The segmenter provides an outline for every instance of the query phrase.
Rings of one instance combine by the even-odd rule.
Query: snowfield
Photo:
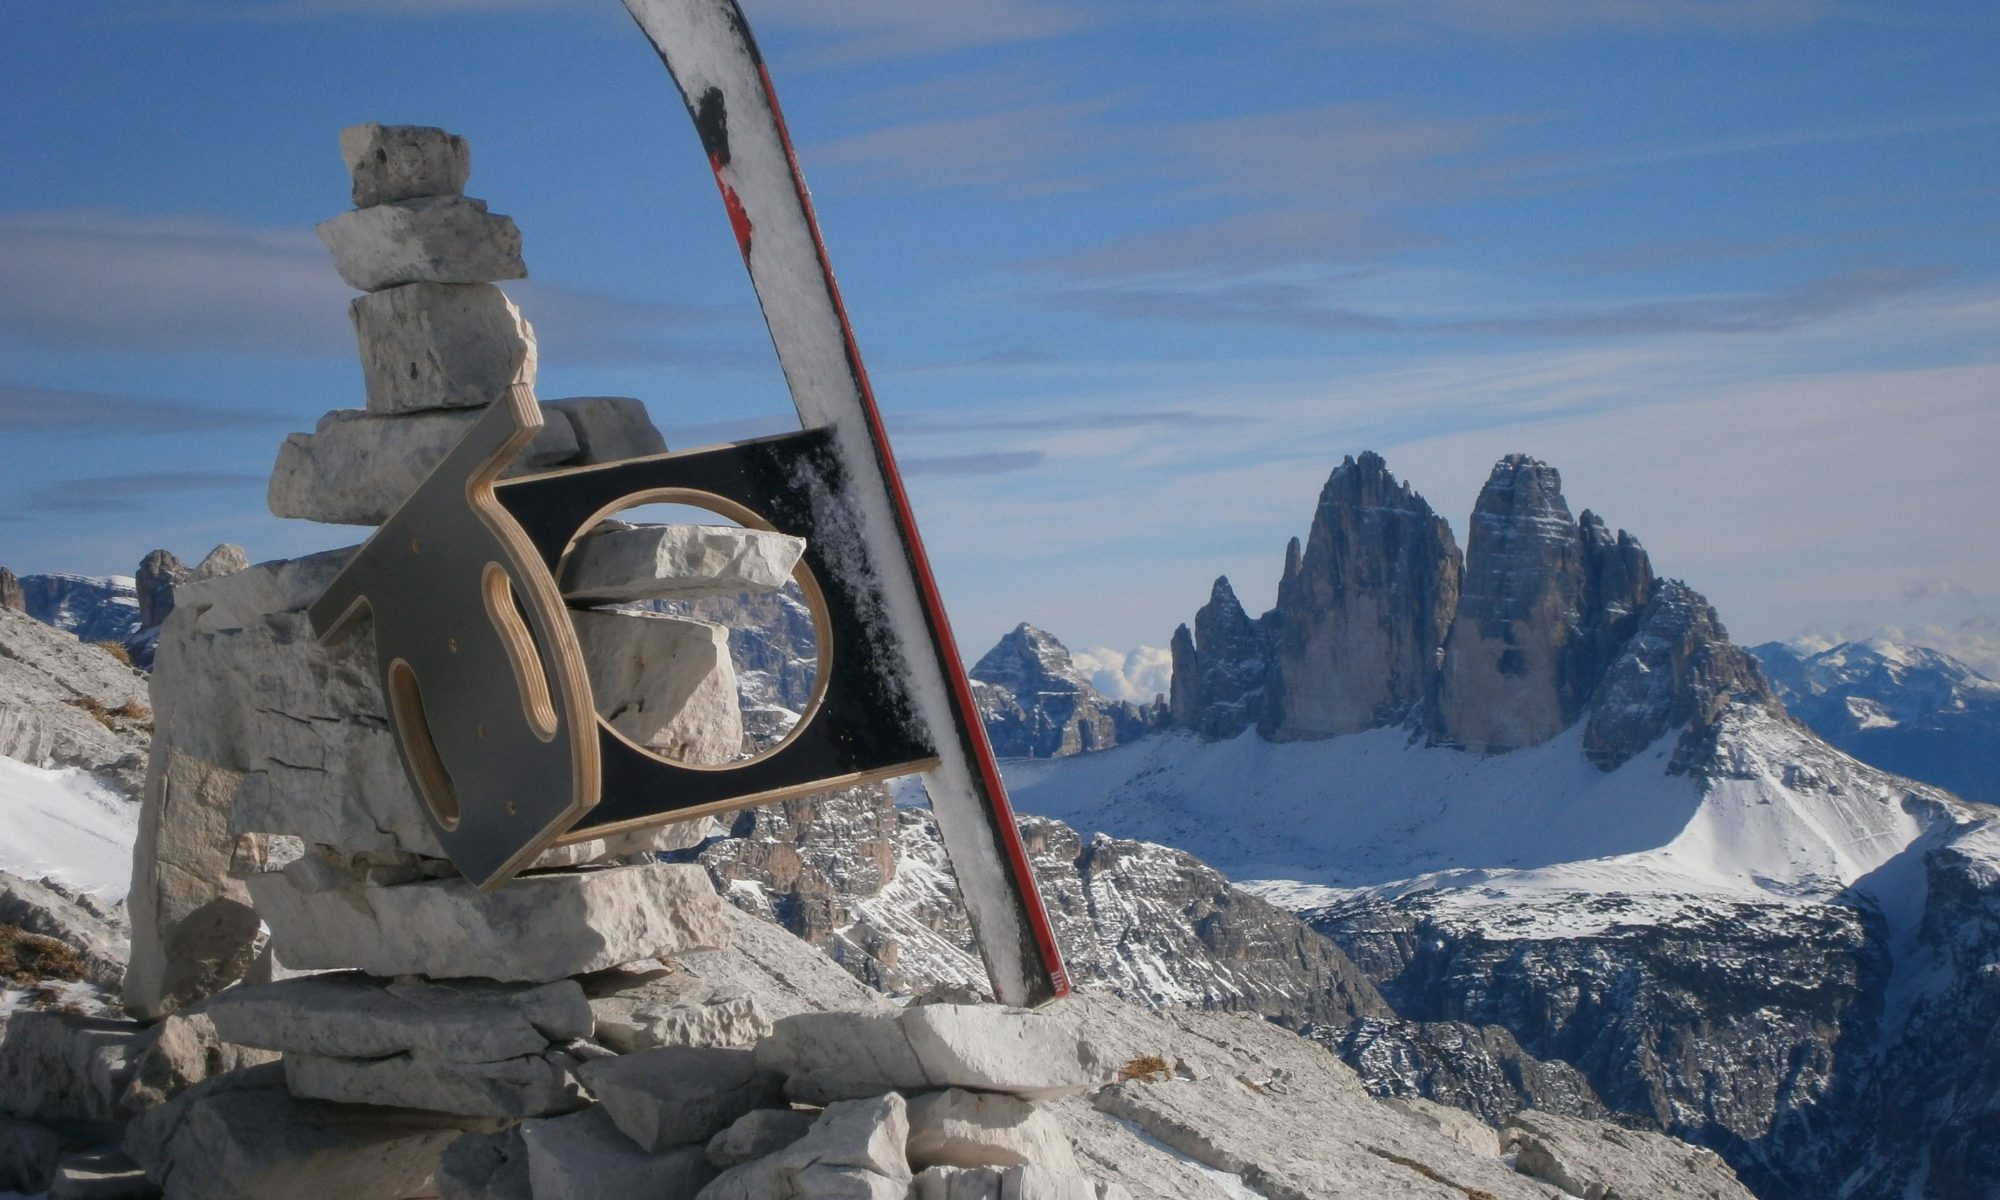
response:
[[[45,769],[0,756],[0,869],[31,880],[51,874],[65,883],[90,892],[108,903],[122,898],[129,885],[139,806],[84,772],[73,769]]]

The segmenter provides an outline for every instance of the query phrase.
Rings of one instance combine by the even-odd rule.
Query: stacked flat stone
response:
[[[676,1200],[1108,1200],[1126,1196],[1121,1186],[1087,1178],[1064,1130],[1039,1102],[1098,1090],[1113,1079],[1105,1054],[1060,1017],[984,1005],[932,1004],[903,1009],[802,1013],[781,1019],[754,1047],[663,1046],[590,1061],[577,1072],[597,1104],[572,1114],[524,1122],[506,1131],[466,1134],[445,1151],[436,1180],[442,1200],[555,1200],[627,1193]]]
[[[727,945],[724,907],[703,867],[657,859],[716,832],[707,819],[550,848],[507,887],[481,892],[448,863],[401,765],[381,695],[370,637],[320,647],[304,611],[353,554],[345,549],[187,583],[162,626],[152,692],[157,724],[134,866],[133,955],[123,994],[141,1019],[199,1020],[240,1070],[183,1073],[152,1092],[124,1142],[133,1159],[172,1196],[292,1196],[303,1177],[327,1194],[385,1198],[425,1194],[442,1148],[461,1132],[556,1118],[590,1104],[583,1068],[614,1051],[595,1040],[599,1007],[614,1018],[606,1035],[631,1046],[754,1040],[770,1027],[754,998],[726,987],[679,995],[656,985],[661,961]],[[524,276],[514,224],[461,194],[470,166],[464,140],[437,129],[367,125],[341,135],[358,207],[320,228],[342,278],[367,293],[352,304],[368,404],[285,441],[271,483],[273,512],[338,524],[385,520],[505,387],[534,380],[535,335],[494,281]],[[578,540],[567,588],[601,712],[632,740],[701,764],[727,763],[745,750],[736,682],[723,627],[659,614],[591,609],[592,604],[691,598],[783,586],[804,547],[796,538],[735,528],[607,524]],[[531,470],[662,452],[665,444],[636,400],[587,396],[544,405],[545,430],[515,466]]]

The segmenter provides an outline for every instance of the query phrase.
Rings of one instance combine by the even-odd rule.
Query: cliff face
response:
[[[1447,523],[1407,484],[1394,480],[1380,455],[1364,453],[1335,469],[1322,491],[1302,555],[1289,548],[1277,606],[1276,694],[1264,727],[1275,740],[1329,736],[1399,723],[1423,700],[1437,666],[1437,654],[1458,603],[1462,560]]]
[[[1214,582],[1208,603],[1197,612],[1192,633],[1185,624],[1175,630],[1170,646],[1174,663],[1170,710],[1172,724],[1211,738],[1232,738],[1265,718],[1266,690],[1273,674],[1274,617],[1251,621],[1224,576]]]

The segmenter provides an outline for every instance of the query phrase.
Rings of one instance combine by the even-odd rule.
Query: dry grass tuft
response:
[[[73,948],[58,940],[26,932],[12,925],[0,925],[0,979],[15,987],[29,988],[49,979],[71,981],[83,979],[87,968],[83,959]]]
[[[1133,1059],[1119,1069],[1118,1076],[1120,1081],[1163,1082],[1171,1077],[1171,1066],[1159,1055],[1144,1055]]]
[[[134,665],[128,649],[124,644],[113,641],[99,641],[92,644],[129,668]]]
[[[100,700],[93,696],[82,695],[66,699],[64,703],[82,710],[91,715],[108,730],[115,730],[111,712]]]

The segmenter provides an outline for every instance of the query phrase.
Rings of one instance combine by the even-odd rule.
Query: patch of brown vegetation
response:
[[[1133,1059],[1119,1069],[1118,1076],[1119,1081],[1164,1082],[1171,1076],[1171,1068],[1163,1058],[1157,1055],[1144,1055]]]
[[[82,695],[68,698],[64,703],[87,712],[108,730],[115,730],[111,711],[99,700],[95,696]]]
[[[98,641],[90,644],[102,650],[127,667],[133,667],[133,663],[128,649],[124,644],[113,641]]]
[[[141,721],[150,721],[152,713],[149,707],[134,700],[129,700],[112,710],[113,715],[130,720]]]
[[[30,988],[45,980],[75,981],[84,978],[86,967],[83,959],[73,948],[58,940],[26,932],[12,925],[0,925],[0,980],[16,987]]]

